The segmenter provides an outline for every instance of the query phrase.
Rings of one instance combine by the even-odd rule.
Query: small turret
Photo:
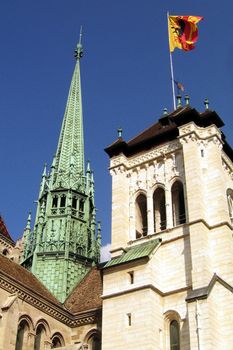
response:
[[[28,215],[26,227],[25,227],[22,239],[22,243],[24,252],[23,253],[23,258],[22,256],[23,260],[27,255],[29,247],[29,239],[31,231],[31,212],[30,210]]]
[[[41,183],[39,197],[41,197],[41,196],[45,190],[47,175],[47,165],[45,162],[43,170]]]
[[[101,223],[102,222],[98,221],[97,226],[97,235],[96,248],[98,257],[98,261],[100,260],[100,256],[101,244]]]

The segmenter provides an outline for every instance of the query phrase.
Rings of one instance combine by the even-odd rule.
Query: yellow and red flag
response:
[[[173,52],[176,47],[185,51],[189,51],[195,48],[194,44],[198,38],[198,30],[197,23],[204,18],[203,17],[197,16],[169,16],[168,18],[169,38],[169,42],[170,52]]]

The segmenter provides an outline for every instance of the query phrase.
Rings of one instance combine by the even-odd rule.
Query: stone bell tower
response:
[[[179,98],[177,109],[168,114],[166,108],[158,121],[129,141],[124,140],[120,131],[117,140],[105,149],[110,158],[110,170],[112,177],[112,258],[103,268],[103,329],[102,350],[124,349],[127,343],[127,349],[193,350],[231,348],[233,340],[232,330],[233,312],[233,241],[232,237],[233,199],[233,152],[220,128],[225,124],[214,110],[209,109],[208,100],[205,101],[205,111],[199,112],[190,106],[188,96],[186,96],[186,103],[183,107]]]
[[[94,186],[93,173],[88,162],[86,171],[84,165],[84,148],[82,104],[80,70],[80,62],[83,52],[80,34],[80,40],[75,51],[76,63],[71,83],[66,107],[59,139],[56,153],[51,166],[49,174],[45,166],[40,187],[34,228],[32,232],[30,227],[31,219],[30,214],[24,234],[24,253],[22,265],[31,270],[62,303],[73,288],[86,274],[92,265],[99,261],[100,251],[100,225],[96,228],[96,210],[94,200]]]

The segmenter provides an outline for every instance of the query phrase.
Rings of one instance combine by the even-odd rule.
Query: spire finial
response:
[[[117,133],[118,131],[118,138],[122,138],[122,130],[123,132],[122,128],[118,128]]]
[[[26,229],[30,230],[31,222],[31,211],[29,211],[29,213],[27,221]]]
[[[185,104],[188,105],[189,105],[189,101],[190,99],[189,95],[186,94],[184,98],[185,100]]]
[[[90,160],[88,160],[87,163],[87,168],[86,172],[89,173],[91,172],[90,165]]]
[[[204,101],[205,109],[208,110],[209,108],[209,100],[206,98]]]
[[[42,176],[45,177],[46,177],[47,167],[47,163],[44,163],[44,168]]]
[[[82,27],[81,25],[80,30],[79,41],[75,50],[75,58],[79,60],[80,60],[83,55],[83,49],[81,41],[82,41]]]
[[[181,99],[181,95],[179,93],[177,96],[177,107],[181,107],[182,105]]]

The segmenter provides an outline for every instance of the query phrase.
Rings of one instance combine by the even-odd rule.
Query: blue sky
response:
[[[194,2],[142,0],[42,0],[38,1],[26,0],[7,0],[0,3],[0,40],[1,44],[0,67],[0,150],[1,164],[0,187],[0,211],[13,238],[21,236],[26,223],[29,209],[35,210],[34,202],[37,198],[44,162],[50,164],[56,148],[70,83],[75,62],[72,54],[78,40],[80,24],[84,29],[83,43],[85,52],[81,63],[86,159],[90,159],[95,176],[97,218],[102,222],[103,244],[110,242],[111,202],[111,179],[108,172],[109,160],[103,149],[117,138],[117,127],[123,127],[123,139],[128,140],[155,122],[161,116],[164,106],[172,112],[172,103],[166,14],[167,10],[174,15],[197,15],[204,16],[204,20],[199,24],[199,40],[194,51],[188,52],[176,50],[173,55],[175,77],[184,85],[186,93],[190,94],[190,104],[200,111],[204,110],[203,100],[208,97],[211,109],[216,110],[226,124],[223,130],[231,144],[233,132],[232,99],[233,95],[233,42],[232,38],[233,18],[233,3],[229,0],[219,2],[200,0]]]

